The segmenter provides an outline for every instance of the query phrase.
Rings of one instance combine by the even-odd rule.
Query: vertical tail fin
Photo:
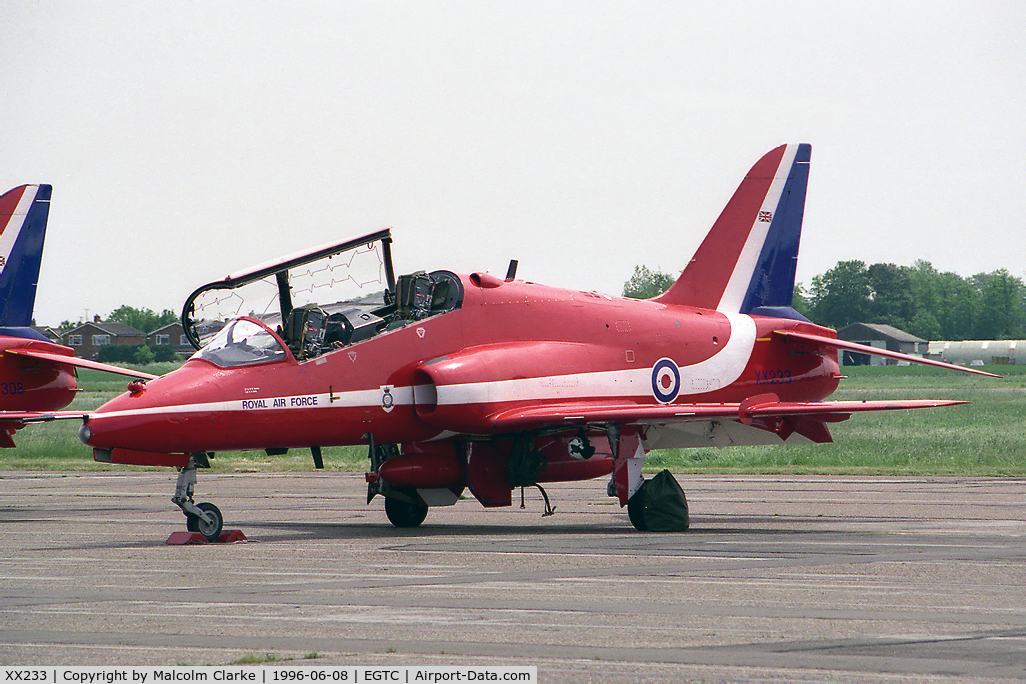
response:
[[[51,185],[23,185],[9,191],[0,197],[0,326],[28,327],[31,323],[52,189]]]
[[[791,306],[811,152],[811,144],[785,144],[769,152],[754,165],[741,183],[678,280],[664,293],[653,299],[662,303],[686,305],[725,311],[748,313],[759,306]]]

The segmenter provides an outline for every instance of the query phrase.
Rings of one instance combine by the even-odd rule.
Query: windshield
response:
[[[284,359],[287,354],[280,342],[266,327],[251,319],[241,318],[228,324],[205,346],[193,355],[191,359],[204,359],[224,368],[250,365],[270,362]]]

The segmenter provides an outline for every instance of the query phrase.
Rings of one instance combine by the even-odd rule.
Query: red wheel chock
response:
[[[176,531],[171,534],[166,541],[166,545],[175,545],[206,544],[210,543],[204,535],[198,532],[184,531]],[[248,538],[241,530],[224,530],[214,543],[234,543],[244,541]]]

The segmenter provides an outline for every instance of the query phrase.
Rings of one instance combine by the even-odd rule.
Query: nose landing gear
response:
[[[202,516],[190,512],[186,512],[187,524],[187,529],[192,532],[199,532],[211,542],[217,541],[222,532],[223,526],[223,518],[219,510],[214,504],[207,502],[203,502],[194,506],[202,512]]]
[[[194,490],[197,478],[196,473],[197,467],[210,468],[209,461],[206,454],[193,454],[190,458],[188,464],[179,470],[175,493],[171,501],[181,508],[186,517],[187,529],[191,532],[197,532],[201,534],[210,542],[216,542],[223,531],[223,518],[221,512],[214,504],[206,502],[195,504],[193,498]]]

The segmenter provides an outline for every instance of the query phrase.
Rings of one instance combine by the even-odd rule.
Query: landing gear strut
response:
[[[175,493],[171,501],[181,508],[187,519],[187,530],[194,532],[198,532],[211,542],[216,541],[222,532],[223,524],[223,517],[216,505],[206,502],[195,504],[193,498],[194,490],[197,478],[196,471],[199,467],[210,468],[207,454],[195,454],[190,457],[188,464],[179,470]]]
[[[645,489],[646,481],[642,473],[645,452],[638,434],[630,432],[624,435],[619,424],[607,425],[606,431],[614,461],[613,472],[607,487],[607,492],[609,496],[618,498],[621,506],[627,506],[629,520],[638,531],[646,531],[650,528],[646,523],[644,513],[646,505],[645,500]]]

